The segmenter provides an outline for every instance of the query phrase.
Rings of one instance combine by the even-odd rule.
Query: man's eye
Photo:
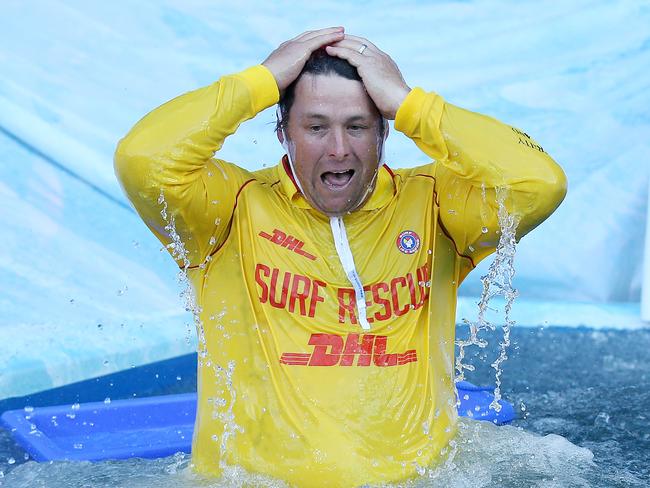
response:
[[[366,126],[357,125],[353,125],[348,127],[350,128],[349,129],[353,131],[360,131],[366,128],[364,127]]]
[[[312,132],[318,132],[322,130],[324,128],[320,125],[313,125],[309,127]]]

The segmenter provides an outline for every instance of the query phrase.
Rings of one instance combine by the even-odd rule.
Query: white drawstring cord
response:
[[[336,249],[341,263],[348,278],[354,289],[359,323],[364,330],[370,330],[370,325],[367,319],[365,294],[361,280],[357,272],[348,240],[343,220],[341,217],[330,217],[330,224]]]

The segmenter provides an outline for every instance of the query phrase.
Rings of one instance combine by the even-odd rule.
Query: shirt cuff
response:
[[[279,99],[279,92],[276,80],[271,72],[264,65],[256,65],[234,75],[247,86],[250,91],[253,109],[256,114],[267,108],[277,103]]]
[[[436,115],[435,119],[439,120],[442,114],[444,107],[444,101],[442,97],[434,93],[427,93],[422,89],[418,87],[411,90],[400,106],[396,114],[394,125],[395,129],[410,137],[418,136],[424,111],[428,116],[433,111]]]

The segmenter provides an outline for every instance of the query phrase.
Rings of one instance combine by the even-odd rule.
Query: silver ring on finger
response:
[[[358,50],[358,51],[359,54],[363,54],[365,50],[366,50],[368,46],[366,44],[362,44]]]

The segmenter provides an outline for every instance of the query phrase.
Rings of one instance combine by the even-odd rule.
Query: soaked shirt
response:
[[[567,189],[564,173],[537,143],[522,131],[447,103],[438,95],[414,88],[398,110],[394,127],[412,139],[434,162],[417,168],[393,170],[384,165],[379,171],[376,189],[362,208],[344,217],[352,254],[365,291],[370,330],[360,329],[355,294],[337,256],[328,217],[311,208],[292,180],[286,159],[274,167],[252,172],[213,157],[227,137],[243,122],[278,101],[278,88],[272,75],[264,66],[256,66],[168,102],[145,116],[119,144],[115,157],[116,171],[125,191],[143,220],[187,271],[196,295],[199,343],[198,404],[192,454],[196,471],[217,476],[225,466],[236,465],[301,486],[352,486],[403,480],[439,460],[455,431],[454,362],[455,309],[458,286],[476,263],[495,250],[499,236],[496,189],[507,186],[506,209],[519,217],[518,239],[543,221],[560,203]]]

